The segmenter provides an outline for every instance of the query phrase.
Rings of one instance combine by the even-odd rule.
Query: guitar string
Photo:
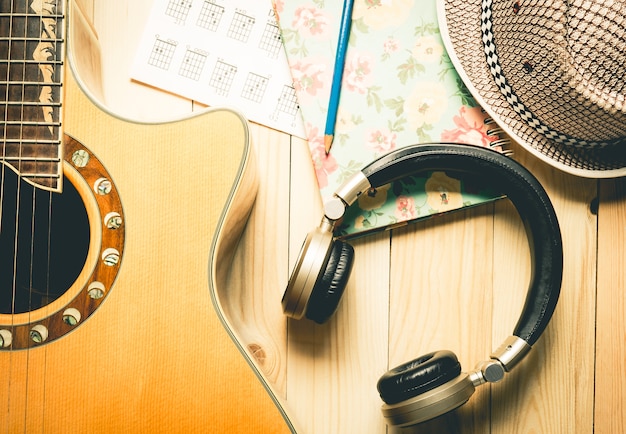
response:
[[[21,208],[22,174],[22,163],[25,115],[26,105],[22,103],[20,117],[20,132],[19,137],[17,169],[18,174],[17,193],[16,229],[15,234],[16,239],[15,242],[16,249],[14,253],[16,261],[20,253],[18,241],[19,233],[19,216]],[[22,66],[21,85],[21,97],[23,102],[25,102],[26,96],[25,84],[27,71],[27,61],[28,22],[28,10],[29,6],[26,6],[24,21],[24,29],[23,54],[21,58],[25,60]],[[24,396],[25,408],[28,408],[29,397],[29,384],[30,376],[25,374],[24,383]],[[31,361],[30,344],[26,351],[26,372],[29,372],[30,363]],[[31,293],[30,288],[28,288],[28,322],[30,325],[31,317],[30,301]],[[24,411],[24,427],[27,428],[28,411]],[[32,255],[30,258],[31,269],[32,271]],[[16,293],[20,288],[16,288]],[[30,338],[26,341],[30,343]]]
[[[8,36],[12,33],[13,25],[13,20],[9,19],[8,26],[7,57],[6,81],[5,92],[4,122],[2,150],[0,155],[2,163],[0,169],[0,233],[2,233],[3,220],[2,215],[4,200],[5,165],[4,163],[6,159],[7,127],[9,103],[8,105],[9,97],[9,79],[10,77],[9,72],[10,70],[8,60],[10,57],[11,46],[12,44],[11,40]],[[13,9],[13,3],[11,3],[11,10],[10,14],[12,17]]]
[[[1,155],[2,162],[0,170],[0,233],[2,233],[2,229],[3,223],[2,214],[4,202],[5,171],[6,152],[7,134],[7,128],[9,104],[9,86],[10,72],[9,61],[12,43],[11,38],[8,37],[13,31],[13,21],[10,17],[8,24],[7,44],[7,53],[6,55],[7,59],[2,59],[2,61],[6,61],[6,77],[4,113],[4,118],[3,139]],[[11,3],[11,8],[10,15],[12,18],[13,12],[13,3]]]
[[[10,66],[8,61],[11,57],[12,40],[9,36],[13,33],[13,19],[14,5],[11,1],[10,8],[10,14],[8,26],[6,59],[1,59],[6,61],[6,78],[5,95],[4,122],[2,150],[2,160],[0,178],[0,234],[2,233],[3,227],[3,211],[5,195],[4,194],[5,185],[6,165],[5,163],[6,159],[7,125],[9,106],[8,102],[10,94],[9,93]],[[10,407],[11,385],[11,375],[7,375],[6,384],[8,392],[8,398],[6,404],[6,414],[9,414]],[[10,373],[12,371],[13,361],[12,353],[10,353],[8,364]],[[7,418],[5,432],[9,432],[10,424],[9,418]],[[13,315],[11,318],[11,330],[13,330]],[[5,287],[0,290],[4,291]]]
[[[43,84],[40,90],[40,101],[44,102],[44,109],[49,110],[48,119],[45,112],[43,118],[44,125],[48,125],[48,128],[53,139],[59,138],[55,134],[54,127],[56,119],[54,109],[45,105],[47,103],[54,104],[54,97],[59,98],[59,104],[62,93],[55,94],[50,86],[55,83],[55,66],[60,64],[58,55],[60,51],[57,46],[58,42],[58,32],[65,27],[59,27],[59,19],[63,25],[62,18],[59,18],[58,12],[64,12],[59,10],[58,2],[64,0],[57,0],[52,3],[50,11],[41,11],[44,17],[48,12],[48,18],[42,18],[40,25],[40,33],[42,40],[42,49],[46,52],[51,63],[52,74],[48,77],[42,75],[43,79]],[[46,294],[46,318],[50,308],[48,302],[50,299],[50,280],[51,256],[52,212],[53,192],[48,190],[48,215],[47,219],[48,225],[47,239],[46,270],[47,270],[45,284]],[[63,164],[63,159],[57,164]],[[61,177],[63,176],[61,167]],[[47,360],[47,350],[46,355],[45,360]],[[61,115],[56,113],[57,117]]]
[[[49,78],[52,84],[55,80],[55,61],[62,60],[57,57],[60,51],[53,41],[58,41],[58,32],[65,27],[59,27],[59,21],[63,19],[58,17],[57,12],[64,12],[63,10],[59,11],[58,2],[64,0],[57,0],[51,5],[52,9],[47,13],[51,16],[47,19],[51,27],[46,24],[45,17],[40,22],[40,34],[42,41],[42,49],[46,51],[48,55],[48,59],[52,60],[51,67],[53,73]],[[51,242],[52,220],[52,205],[53,191],[48,191],[48,220],[46,267],[46,297],[49,302],[50,292],[50,275],[49,271],[51,266]],[[47,77],[42,74],[43,82],[42,90],[40,88],[40,100],[46,101],[50,103],[54,103],[54,97],[58,97],[60,102],[62,93],[54,94],[48,85],[47,91],[45,82]],[[55,120],[54,116],[54,112],[50,112],[51,118],[47,119],[44,112],[43,120],[45,125],[49,123],[49,129],[54,139],[55,137],[53,124]],[[45,408],[46,400],[45,392],[47,376],[43,375],[43,387],[44,393],[40,410],[43,414]],[[47,347],[45,347],[43,364],[47,368]],[[46,317],[50,306],[46,303]],[[49,92],[46,100],[44,92]],[[47,37],[48,45],[43,42]],[[45,15],[44,10],[41,15]],[[62,20],[61,25],[65,24]],[[63,165],[62,160],[59,164]]]
[[[17,177],[16,192],[15,227],[13,245],[13,274],[12,285],[11,308],[11,320],[12,326],[11,330],[14,330],[15,322],[17,290],[18,252],[19,219],[20,209],[20,195],[21,191],[20,160],[18,159]],[[21,121],[19,124],[19,129],[17,133],[18,139],[18,151],[21,155],[21,139],[23,135],[24,103],[19,106],[19,117]],[[11,87],[11,70],[13,54],[12,51],[13,45],[11,42],[8,58],[7,66],[9,78],[10,79],[7,83],[7,88]],[[24,41],[23,47],[23,51],[20,58],[24,60],[22,67],[21,77],[23,82],[24,75],[26,74],[26,46]],[[12,9],[11,22],[20,18],[15,17],[14,4],[12,1]],[[9,376],[9,392],[12,390],[11,376]],[[24,90],[22,85],[21,99],[23,102],[24,96]],[[29,358],[27,355],[26,360],[26,368],[28,373],[28,364]],[[25,389],[26,393],[28,389],[27,383],[28,375],[25,382]],[[26,37],[27,28],[24,22],[24,33]],[[9,393],[9,411],[11,407],[10,399],[12,395]],[[13,31],[9,35],[10,41],[13,37]],[[24,416],[24,425],[26,422],[26,413]],[[10,108],[11,107],[7,107],[7,112]]]

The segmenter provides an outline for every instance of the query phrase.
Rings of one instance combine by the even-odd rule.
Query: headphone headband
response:
[[[513,334],[532,346],[545,329],[555,309],[559,296],[562,277],[562,242],[557,218],[546,192],[534,176],[525,168],[515,161],[494,150],[477,146],[452,143],[429,143],[409,146],[390,152],[369,164],[340,187],[334,195],[348,206],[369,188],[381,186],[407,176],[438,170],[457,173],[469,173],[494,186],[509,198],[517,210],[525,226],[532,258],[531,278],[525,304]],[[332,220],[338,220],[337,212],[333,211],[333,218],[326,216]],[[324,209],[334,208],[327,203]]]

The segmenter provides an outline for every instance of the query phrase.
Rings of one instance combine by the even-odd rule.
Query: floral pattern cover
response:
[[[492,146],[500,137],[487,134],[483,113],[471,96],[456,73],[444,49],[437,22],[435,0],[354,0],[353,19],[343,78],[334,142],[330,153],[326,156],[324,145],[324,129],[343,3],[339,0],[273,0],[305,125],[306,133],[321,194],[324,200],[331,196],[344,180],[376,158],[396,148],[412,144],[438,141],[471,143],[480,146]],[[500,197],[484,186],[441,172],[437,172],[418,177],[409,177],[363,194],[349,210],[336,230],[338,236],[351,237],[444,212],[491,201]]]

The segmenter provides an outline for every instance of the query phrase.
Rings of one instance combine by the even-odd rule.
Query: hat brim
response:
[[[553,142],[528,125],[511,107],[498,87],[491,73],[485,57],[481,28],[481,2],[477,0],[465,0],[455,5],[447,0],[437,0],[437,11],[442,40],[452,63],[461,79],[476,101],[509,137],[531,153],[548,164],[565,172],[578,176],[592,178],[612,178],[626,176],[626,152],[613,150],[608,152],[570,147]]]

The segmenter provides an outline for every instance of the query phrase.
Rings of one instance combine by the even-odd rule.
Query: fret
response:
[[[29,127],[27,126],[38,127],[60,127],[62,123],[58,122],[32,121],[12,120],[9,120],[3,122],[5,126],[24,126]]]
[[[55,139],[43,139],[45,138],[37,139],[36,138],[30,139],[18,139],[8,138],[3,140],[3,143],[7,145],[60,145],[59,141]]]
[[[0,89],[4,86],[8,86],[11,88],[40,88],[44,86],[54,87],[57,88],[62,87],[62,83],[50,83],[39,81],[24,81],[14,80],[8,81],[4,80],[0,80]]]
[[[39,157],[43,159],[53,158],[58,161],[61,157],[58,153],[62,146],[55,138],[50,139],[51,135],[48,131],[48,136],[42,136],[41,139],[22,139],[19,137],[11,137],[3,140],[0,148],[1,158],[6,159],[20,157]]]
[[[0,157],[0,161],[3,161],[12,163],[17,162],[17,163],[22,162],[39,162],[56,163],[60,163],[61,161],[60,159],[51,157]]]
[[[8,37],[2,36],[0,38],[0,42],[37,42],[62,43],[66,42],[61,38],[45,38],[41,37],[17,36],[12,36]]]
[[[61,107],[63,103],[57,102],[48,102],[44,103],[36,101],[6,101],[4,102],[0,102],[0,106],[7,106],[14,107],[12,106],[37,107]]]
[[[26,18],[30,17],[37,18],[44,18],[57,19],[57,20],[66,18],[64,14],[55,14],[43,15],[24,12],[0,12],[0,18],[13,18],[17,17],[20,18]]]
[[[27,60],[19,59],[0,59],[0,65],[5,64],[33,65],[43,65],[61,66],[65,63],[60,60],[50,60],[42,61],[26,59]]]

